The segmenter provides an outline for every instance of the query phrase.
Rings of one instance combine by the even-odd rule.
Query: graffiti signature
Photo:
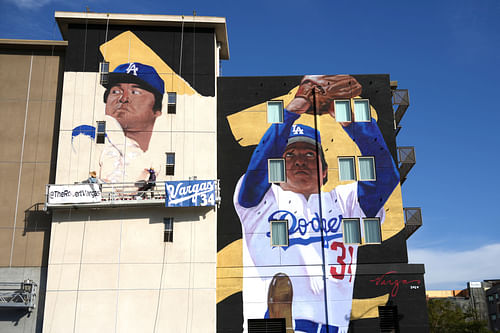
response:
[[[411,280],[409,281],[404,279],[402,280],[397,280],[399,279],[392,280],[387,277],[390,274],[395,274],[398,272],[396,271],[389,271],[378,277],[374,279],[370,280],[370,282],[375,282],[375,285],[380,286],[378,285],[383,286],[388,285],[393,287],[391,291],[391,296],[393,297],[397,296],[399,289],[400,285],[406,285],[410,284],[415,283],[419,285],[421,284],[421,280]]]

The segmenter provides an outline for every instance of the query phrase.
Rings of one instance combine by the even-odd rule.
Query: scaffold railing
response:
[[[36,300],[37,284],[31,280],[26,280],[22,282],[0,282],[0,308],[23,308],[29,310],[35,308],[36,304],[35,302]]]
[[[138,182],[108,183],[91,183],[57,184],[46,184],[46,195],[45,208],[94,207],[133,206],[138,206],[151,205],[158,206],[165,205],[166,196],[165,185],[166,181],[158,181],[151,184],[145,181]],[[220,196],[219,181],[216,179],[216,201],[220,203]],[[72,195],[76,199],[72,202],[69,200],[57,200]],[[88,200],[79,200],[86,196]],[[79,197],[74,194],[81,194]]]

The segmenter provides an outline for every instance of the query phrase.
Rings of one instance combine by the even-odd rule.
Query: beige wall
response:
[[[216,237],[215,210],[210,208],[194,209],[150,208],[142,208],[57,211],[54,215],[54,222],[52,226],[44,327],[44,332],[72,332],[79,332],[211,332],[215,330],[215,295]],[[174,217],[174,241],[168,244],[163,241],[163,217]]]
[[[51,160],[55,116],[58,108],[57,93],[58,88],[60,56],[52,55],[50,51],[44,52],[37,51],[34,55],[25,51],[15,52],[4,50],[0,46],[0,100],[0,109],[2,120],[0,135],[0,181],[2,188],[0,199],[0,267],[27,266],[37,266],[46,265],[48,241],[48,233],[50,229],[50,216],[36,209],[34,205],[45,202],[45,185],[50,182]]]

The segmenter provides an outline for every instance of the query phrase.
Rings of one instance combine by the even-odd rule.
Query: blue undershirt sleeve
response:
[[[296,114],[284,109],[284,122],[272,124],[265,133],[252,155],[249,165],[243,179],[238,197],[238,201],[241,206],[247,208],[254,207],[260,202],[271,185],[268,180],[268,158],[282,158],[285,149],[292,124],[300,117]]]
[[[357,144],[363,156],[373,156],[375,160],[376,181],[358,181],[358,197],[359,203],[367,217],[374,217],[383,206],[399,182],[399,171],[389,151],[375,120],[373,118],[370,122],[353,122],[348,126],[344,128],[353,141]]]

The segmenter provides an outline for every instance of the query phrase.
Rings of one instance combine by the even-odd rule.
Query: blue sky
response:
[[[417,163],[403,186],[404,206],[422,208],[424,225],[408,241],[410,263],[426,263],[426,284],[428,289],[463,289],[467,281],[500,278],[498,259],[500,255],[500,214],[494,210],[499,207],[500,169],[499,138],[496,126],[500,121],[500,109],[497,94],[500,87],[500,2],[496,0],[388,1],[296,1],[203,1],[185,0],[176,2],[147,0],[135,1],[116,1],[0,0],[0,38],[43,39],[62,39],[53,16],[55,11],[84,11],[87,6],[95,12],[191,15],[195,9],[198,16],[226,16],[231,60],[222,62],[222,76],[260,75],[337,74],[366,74],[389,73],[392,80],[398,80],[400,88],[409,89],[411,105],[401,123],[403,127],[397,138],[399,146],[415,146]]]

